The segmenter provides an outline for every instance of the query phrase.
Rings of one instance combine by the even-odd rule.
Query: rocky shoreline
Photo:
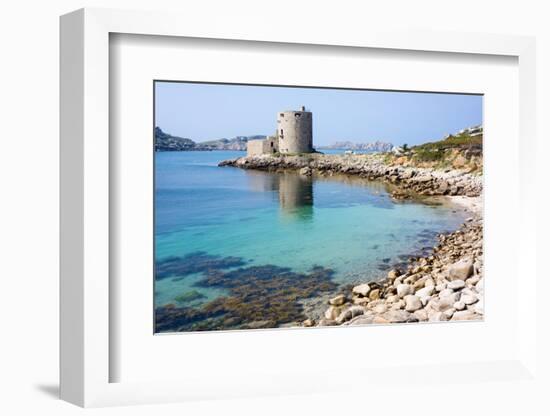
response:
[[[309,176],[313,174],[328,175],[340,173],[359,176],[372,180],[381,180],[396,185],[392,195],[397,198],[406,198],[414,195],[451,196],[454,202],[473,212],[472,216],[455,232],[438,235],[438,243],[428,255],[409,259],[409,263],[405,270],[394,268],[384,278],[350,287],[328,300],[328,307],[321,316],[311,316],[300,324],[305,327],[324,326],[476,320],[483,320],[484,310],[483,245],[483,226],[481,210],[482,176],[462,170],[391,166],[385,164],[381,158],[374,155],[326,155],[316,154],[292,156],[261,156],[247,157],[221,162],[219,166],[225,166],[272,171],[297,170],[300,174]]]
[[[303,322],[303,326],[363,325],[372,324],[474,320],[483,319],[484,310],[483,303],[484,288],[483,269],[483,234],[481,217],[477,216],[468,219],[459,230],[449,234],[438,235],[439,242],[434,248],[431,255],[412,259],[406,270],[392,269],[383,280],[360,284],[330,299],[329,304],[322,317],[311,317]]]
[[[303,175],[309,176],[313,174],[328,175],[339,174],[355,175],[372,180],[380,180],[397,185],[392,195],[397,198],[407,198],[414,194],[434,196],[441,195],[461,195],[471,197],[482,195],[483,180],[481,175],[458,169],[448,169],[440,170],[432,168],[425,168],[386,164],[380,155],[338,155],[306,154],[293,156],[259,155],[223,161],[218,166],[231,166],[246,169],[252,169],[270,171],[294,170]]]

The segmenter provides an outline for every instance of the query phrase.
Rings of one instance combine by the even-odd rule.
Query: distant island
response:
[[[340,141],[330,145],[320,146],[316,146],[317,149],[322,150],[332,150],[336,149],[341,150],[365,151],[388,152],[393,148],[393,144],[387,142],[377,141],[369,143],[354,143],[350,141]]]
[[[196,142],[189,138],[184,138],[172,135],[165,132],[159,127],[155,127],[155,151],[204,151],[223,150],[246,151],[248,141],[251,140],[266,139],[265,135],[242,136],[238,136],[230,139],[224,138],[201,142]]]
[[[216,150],[247,151],[247,142],[255,140],[263,140],[268,137],[265,135],[238,136],[231,138],[223,138],[200,142],[196,142],[192,139],[175,136],[165,132],[159,127],[155,127],[155,151],[212,151]],[[334,149],[343,150],[364,151],[387,152],[392,150],[393,144],[387,142],[377,141],[369,143],[354,143],[350,141],[341,141],[328,145],[315,147],[319,150],[329,150]]]

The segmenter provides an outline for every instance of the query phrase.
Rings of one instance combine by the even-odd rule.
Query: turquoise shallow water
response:
[[[333,271],[329,278],[334,286],[379,278],[392,266],[405,261],[410,255],[433,246],[438,233],[454,230],[465,220],[465,212],[448,204],[430,205],[418,202],[393,202],[384,184],[351,177],[307,178],[291,173],[279,174],[216,166],[222,160],[242,156],[244,152],[156,152],[155,181],[155,254],[157,266],[155,286],[155,303],[157,308],[170,304],[187,308],[199,308],[220,297],[237,296],[239,305],[274,291],[261,282],[262,273],[283,276],[283,291],[278,291],[270,303],[275,304],[289,294],[284,290],[293,290],[292,279],[301,279],[316,266]],[[254,280],[236,269],[251,270],[254,266],[265,267],[254,272]],[[225,276],[222,284],[203,280],[209,276]],[[287,268],[291,275],[272,266]],[[262,309],[261,298],[255,309]],[[314,285],[320,284],[326,277],[321,277]],[[243,287],[239,287],[239,279],[243,279]],[[220,274],[235,271],[238,273],[226,275]],[[249,289],[259,289],[252,295]]]
[[[242,267],[271,265],[290,268],[294,272],[308,272],[314,265],[334,270],[333,280],[339,284],[363,281],[379,277],[393,264],[401,262],[409,255],[435,243],[437,233],[454,230],[464,221],[465,213],[448,205],[436,206],[416,202],[394,203],[383,184],[358,179],[341,177],[310,179],[294,174],[276,174],[216,166],[220,160],[243,156],[243,152],[156,152],[155,244],[157,265],[172,256],[193,258],[194,253],[201,252],[210,256],[242,258]],[[155,285],[155,302],[157,306],[175,303],[178,295],[195,291],[203,295],[187,302],[186,306],[197,306],[228,293],[225,288],[197,286],[197,282],[203,278],[209,266],[195,268],[179,276],[177,272],[161,279],[157,278]]]

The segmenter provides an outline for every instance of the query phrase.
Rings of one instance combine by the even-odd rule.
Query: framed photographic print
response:
[[[483,319],[483,263],[482,214],[483,156],[482,95],[361,90],[155,81],[155,329],[156,333],[219,330],[455,321]],[[295,105],[307,101],[308,107]]]
[[[536,307],[535,291],[518,295],[518,278],[535,288],[537,273],[530,258],[535,242],[527,168],[534,158],[534,41],[530,38],[499,35],[366,31],[360,36],[345,31],[328,37],[320,26],[306,35],[294,29],[282,32],[267,27],[237,36],[229,22],[208,30],[191,19],[167,14],[85,9],[61,18],[61,241],[61,398],[85,407],[283,394],[328,393],[338,391],[382,390],[398,378],[402,394],[436,383],[441,390],[447,382],[481,383],[536,381],[534,358],[536,323],[529,318]]]

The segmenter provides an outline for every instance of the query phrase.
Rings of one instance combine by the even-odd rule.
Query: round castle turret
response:
[[[277,120],[278,128],[277,133],[279,140],[279,152],[284,153],[310,153],[313,151],[312,140],[312,113],[308,111],[302,106],[300,111],[285,111],[278,114]]]

